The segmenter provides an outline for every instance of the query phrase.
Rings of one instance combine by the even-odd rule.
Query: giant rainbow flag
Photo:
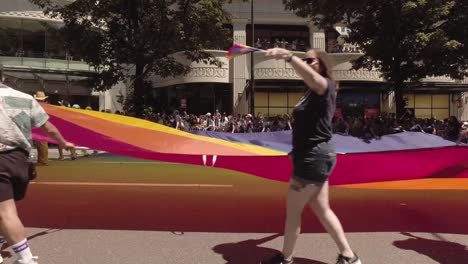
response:
[[[291,136],[290,131],[239,134],[199,131],[185,132],[144,120],[120,115],[48,105],[42,105],[50,117],[50,121],[57,126],[66,139],[77,145],[121,155],[145,159],[216,167],[245,172],[256,176],[279,181],[288,181],[292,167],[287,155],[291,147]],[[338,153],[338,164],[330,178],[330,185],[343,185],[434,178],[468,178],[468,146],[462,146],[433,135],[415,132],[406,132],[401,134],[388,135],[379,140],[373,140],[367,143],[359,139],[348,136],[335,135],[333,139]],[[33,131],[33,139],[54,142],[45,137],[39,128]]]

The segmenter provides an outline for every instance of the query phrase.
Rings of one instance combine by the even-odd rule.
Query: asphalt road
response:
[[[89,157],[71,161],[52,161],[49,166],[39,168],[39,179],[31,185],[26,199],[18,204],[19,211],[27,230],[33,254],[38,255],[41,264],[76,264],[153,263],[169,264],[204,263],[253,264],[281,249],[285,210],[286,184],[219,169],[111,158]],[[331,205],[342,222],[354,250],[361,256],[363,263],[387,264],[429,264],[433,263],[454,264],[468,263],[468,209],[468,191],[458,190],[386,190],[333,187],[331,191]],[[298,242],[296,253],[298,264],[335,263],[337,250],[332,240],[323,230],[309,209],[305,209],[303,217],[303,233]],[[12,263],[11,250],[4,245],[1,252],[6,264]]]

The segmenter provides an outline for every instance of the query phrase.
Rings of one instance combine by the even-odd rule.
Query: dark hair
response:
[[[319,49],[312,49],[314,48],[306,50],[306,53],[310,51],[314,51],[315,52],[320,63],[320,67],[321,71],[319,72],[322,76],[331,80],[333,80],[330,70],[331,70],[330,64],[329,57],[326,51]]]

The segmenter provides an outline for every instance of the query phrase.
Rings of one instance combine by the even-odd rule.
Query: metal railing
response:
[[[43,52],[44,53],[28,51],[18,50],[17,51],[8,53],[4,52],[0,52],[0,64],[4,67],[19,67],[17,66],[25,67],[66,70],[89,71],[94,71],[94,68],[85,62],[81,60],[74,60],[75,58],[70,54],[58,54]]]
[[[68,53],[58,53],[50,52],[44,51],[46,52],[29,51],[25,50],[7,51],[1,51],[0,49],[0,56],[11,57],[18,57],[37,58],[56,59],[69,60],[73,60],[74,56]]]

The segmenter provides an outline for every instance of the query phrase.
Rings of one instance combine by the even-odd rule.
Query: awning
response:
[[[18,79],[21,80],[33,80],[37,79],[35,75],[33,73],[29,72],[5,72],[3,73],[6,78]]]
[[[48,81],[67,81],[67,75],[68,77],[68,81],[81,81],[86,80],[90,77],[83,76],[69,75],[63,74],[59,74],[41,73],[36,73],[37,78]]]
[[[68,81],[72,82],[81,81],[87,80],[90,77],[86,76],[82,76],[64,73],[35,73],[31,72],[11,71],[6,71],[3,73],[6,78],[9,78],[19,80],[33,80],[56,81],[61,81],[66,82],[68,77]]]
[[[86,80],[91,77],[86,76],[82,76],[75,74],[66,72],[62,73],[45,73],[41,72],[37,73],[24,71],[4,71],[3,74],[6,78],[5,83],[10,86],[23,92],[31,94],[39,90],[43,90],[48,94],[55,94],[71,96],[76,95],[86,96],[91,94],[92,88]]]

